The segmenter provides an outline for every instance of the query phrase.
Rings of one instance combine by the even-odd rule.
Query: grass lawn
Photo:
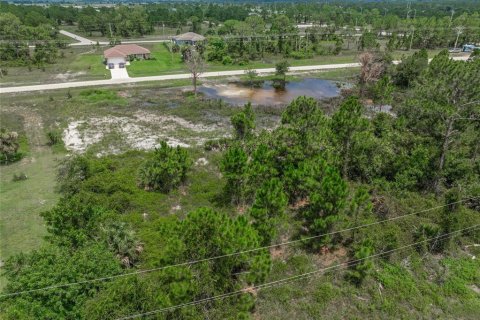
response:
[[[101,54],[96,53],[94,54],[88,54],[80,55],[68,66],[70,72],[87,72],[88,76],[97,78],[102,79],[110,78],[110,71],[106,69],[103,63],[103,58]]]
[[[41,244],[46,231],[43,220],[39,213],[52,207],[57,201],[59,196],[54,191],[56,169],[54,160],[58,157],[48,149],[43,152],[32,154],[30,158],[7,166],[0,166],[0,260],[5,261],[11,255],[29,251],[38,248]],[[13,182],[12,178],[14,174],[26,173],[28,180]],[[0,291],[5,284],[2,276],[0,274]]]
[[[58,195],[54,193],[55,177],[56,172],[55,165],[55,160],[59,155],[53,154],[51,150],[46,149],[38,153],[33,153],[25,159],[17,163],[1,167],[0,188],[0,205],[1,209],[0,222],[0,259],[3,260],[15,253],[26,251],[38,247],[45,232],[43,220],[39,215],[39,213],[51,207],[57,201]],[[12,178],[14,174],[19,174],[22,173],[27,174],[28,180],[13,182]]]
[[[18,132],[23,141],[20,145],[20,151],[25,155],[23,159],[12,164],[0,166],[0,261],[4,261],[14,254],[30,251],[39,247],[46,232],[43,220],[38,213],[50,208],[57,202],[59,195],[54,192],[54,187],[56,183],[56,159],[63,156],[63,152],[55,154],[51,147],[46,146],[46,137],[42,122],[42,118],[32,109],[25,107],[10,106],[5,105],[9,98],[2,99],[1,127]],[[20,181],[13,181],[13,175],[25,174],[28,179]],[[0,272],[0,290],[5,284]]]
[[[58,63],[46,65],[44,70],[32,65],[31,71],[27,66],[15,67],[6,67],[8,73],[5,77],[0,77],[0,83],[2,87],[11,86],[31,85],[72,81],[110,79],[110,73],[102,62],[102,56],[103,48],[93,50],[89,47],[72,47],[63,50],[64,57],[57,60]]]
[[[128,72],[131,77],[139,77],[189,72],[181,60],[181,56],[179,53],[171,54],[167,49],[163,43],[148,46],[152,53],[153,60],[149,60],[133,61],[127,68]],[[296,60],[294,59],[288,59],[292,67],[293,66],[319,65],[328,64],[337,64],[358,62],[358,51],[354,50],[347,51],[345,50],[339,55],[322,55],[307,59]],[[251,61],[246,65],[230,64],[232,65],[225,65],[220,62],[208,62],[204,71],[220,71],[244,69],[249,67],[254,68],[270,68],[280,61],[285,60],[281,55],[275,56],[271,55],[265,57],[261,60],[257,61]],[[413,54],[414,50],[410,51],[401,51],[399,50],[392,53],[393,59],[401,59],[403,55],[407,56]],[[428,52],[431,58],[441,50],[433,50]]]
[[[182,62],[180,53],[171,54],[167,49],[163,43],[153,45],[150,49],[151,51],[152,60],[148,60],[132,61],[130,65],[127,68],[128,72],[131,77],[148,76],[152,76],[161,74],[176,73],[182,73],[187,71],[185,66]]]

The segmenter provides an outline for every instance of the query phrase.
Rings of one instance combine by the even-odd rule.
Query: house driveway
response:
[[[128,79],[129,77],[128,73],[126,68],[120,68],[116,65],[114,69],[110,69],[111,73],[111,78],[112,80],[119,79]]]

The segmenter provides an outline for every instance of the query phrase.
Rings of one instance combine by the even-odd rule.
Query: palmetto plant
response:
[[[7,163],[13,159],[17,154],[19,146],[18,139],[18,135],[15,131],[8,132],[3,128],[0,132],[0,160]]]
[[[125,223],[116,221],[114,221],[102,226],[101,227],[101,233],[105,242],[111,251],[115,253],[123,265],[128,268],[134,266],[138,259],[140,254],[143,250],[143,245],[136,237],[134,231],[128,228]]]

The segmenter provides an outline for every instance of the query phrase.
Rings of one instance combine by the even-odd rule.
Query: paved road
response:
[[[126,78],[103,80],[98,80],[74,82],[55,83],[51,84],[36,85],[13,87],[8,87],[0,88],[0,94],[25,92],[50,90],[81,87],[125,84],[152,81],[164,81],[182,79],[188,79],[192,76],[188,73],[181,74],[176,74],[157,76]],[[337,69],[359,67],[361,63],[346,63],[344,64],[338,64],[316,65],[291,67],[290,70],[291,73],[306,71],[313,71]],[[201,78],[228,76],[236,76],[245,74],[245,70],[233,70],[229,71],[209,72],[201,73]],[[265,68],[263,69],[256,69],[257,73],[262,74],[270,74],[276,72],[275,68]],[[469,57],[454,57],[453,60],[465,60]],[[398,63],[400,61],[394,61],[394,63]]]
[[[64,30],[60,30],[59,32],[64,35],[69,37],[80,42],[72,43],[71,42],[70,46],[86,46],[95,45],[98,43],[97,42],[72,33]],[[122,44],[127,44],[148,43],[157,43],[168,42],[172,40],[158,39],[156,40],[136,40],[122,41]],[[99,41],[98,44],[102,46],[105,45],[109,45],[109,42],[105,41]]]
[[[184,73],[182,74],[176,74],[157,76],[126,78],[122,78],[103,80],[97,80],[73,82],[69,82],[48,84],[12,87],[6,87],[0,88],[0,94],[9,93],[49,90],[80,87],[114,85],[123,84],[152,81],[164,81],[182,79],[188,79],[192,76],[188,73]],[[291,72],[323,70],[358,67],[361,64],[357,63],[349,63],[347,64],[341,64],[319,65],[293,67],[289,68]],[[204,78],[226,76],[235,76],[245,74],[245,70],[232,70],[230,71],[208,72],[203,73],[200,77]],[[259,74],[268,74],[276,72],[275,68],[256,69]]]
[[[64,30],[61,30],[58,32],[73,39],[80,42],[70,44],[70,45],[75,46],[93,45],[97,43],[93,41],[83,37]]]

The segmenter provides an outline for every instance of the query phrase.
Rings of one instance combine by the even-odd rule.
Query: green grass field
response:
[[[25,158],[18,162],[8,165],[1,165],[0,171],[0,261],[5,261],[9,257],[20,252],[28,252],[41,246],[46,230],[43,221],[39,214],[43,211],[50,209],[57,201],[60,196],[53,191],[56,183],[56,159],[62,155],[56,154],[48,147],[34,148],[27,152]],[[13,175],[26,174],[27,180],[13,182]],[[0,274],[0,290],[5,284],[2,276]]]
[[[186,67],[182,62],[180,53],[170,53],[167,49],[164,44],[156,44],[149,49],[152,51],[152,60],[147,60],[133,61],[127,68],[128,72],[131,77],[139,77],[188,72]],[[241,65],[235,64],[225,65],[219,62],[210,62],[206,63],[205,71],[219,71],[243,69],[248,67],[255,68],[267,68],[272,67],[278,62],[284,59],[280,56],[269,56],[260,61],[252,61],[246,65]],[[347,53],[336,56],[319,56],[309,59],[295,60],[289,59],[292,66],[314,65],[323,64],[346,63],[355,62],[358,54],[356,53]]]
[[[52,206],[56,201],[59,196],[52,191],[55,184],[55,159],[59,156],[54,154],[47,149],[38,153],[32,153],[25,159],[17,163],[1,167],[0,188],[0,205],[2,214],[0,216],[0,259],[4,259],[15,253],[22,251],[28,251],[34,248],[38,247],[45,232],[42,219],[39,215],[40,212]],[[12,179],[14,174],[19,174],[24,173],[28,178],[27,180],[14,182]]]
[[[144,45],[151,50],[153,59],[147,60],[134,61],[126,68],[131,77],[138,77],[162,75],[188,72],[187,68],[182,62],[180,53],[170,53],[163,43],[159,43],[152,46]],[[288,59],[292,67],[293,66],[321,65],[328,64],[338,64],[358,62],[358,56],[359,52],[355,50],[343,51],[340,55],[321,55],[306,59]],[[271,55],[257,61],[251,61],[245,65],[231,64],[225,65],[220,62],[206,62],[205,71],[219,71],[234,70],[250,68],[271,68],[284,59],[281,55],[275,56]],[[403,55],[408,56],[415,51],[396,51],[391,54],[394,59],[401,59]],[[433,50],[429,52],[431,58],[441,50]]]
[[[152,76],[161,74],[176,73],[182,73],[187,71],[186,66],[182,62],[180,54],[173,54],[169,52],[163,43],[159,43],[152,46],[150,49],[152,53],[151,55],[152,59],[148,60],[132,61],[130,65],[126,68],[128,72],[131,77],[148,76]]]
[[[46,64],[44,70],[33,65],[30,71],[27,66],[15,67],[6,67],[8,74],[0,78],[0,84],[3,86],[11,86],[32,85],[37,84],[92,80],[108,79],[111,77],[109,72],[103,63],[102,55],[103,49],[101,48],[95,50],[89,47],[78,48],[72,48],[64,49],[64,58],[59,57],[56,64]]]

